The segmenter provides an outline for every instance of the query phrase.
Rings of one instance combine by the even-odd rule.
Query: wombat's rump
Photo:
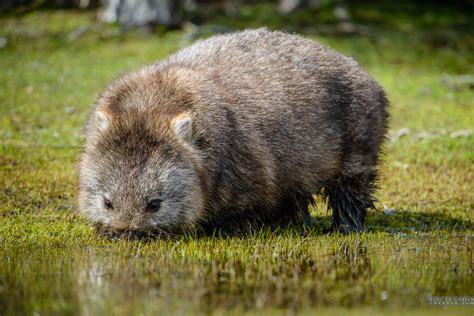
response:
[[[387,102],[382,89],[355,61],[304,37],[260,29],[211,37],[173,54],[165,61],[125,75],[111,83],[99,97],[87,126],[86,142],[80,165],[79,207],[94,223],[113,231],[176,234],[195,229],[235,232],[249,227],[310,221],[308,206],[314,194],[325,194],[333,213],[333,227],[342,231],[358,231],[362,229],[367,209],[372,206],[377,162],[387,123]]]

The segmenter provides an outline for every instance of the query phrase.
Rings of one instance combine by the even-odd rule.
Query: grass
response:
[[[217,14],[204,26],[223,25],[230,28],[256,27],[261,25],[299,31],[357,59],[385,88],[391,103],[391,132],[409,127],[409,134],[387,144],[381,171],[378,210],[369,212],[366,233],[347,236],[321,233],[330,223],[324,200],[312,211],[318,225],[315,229],[290,228],[273,231],[263,230],[245,237],[160,240],[149,242],[104,240],[95,235],[89,224],[75,214],[76,160],[82,142],[81,129],[95,95],[111,79],[120,73],[163,58],[189,42],[186,31],[165,32],[151,35],[138,31],[123,33],[116,27],[97,23],[94,12],[56,11],[35,11],[19,16],[1,16],[0,35],[8,40],[0,51],[0,314],[100,314],[104,312],[122,314],[185,314],[189,313],[236,314],[332,314],[342,312],[352,314],[397,314],[408,309],[415,314],[472,314],[472,307],[440,307],[427,304],[427,296],[474,296],[473,275],[474,142],[472,136],[452,138],[451,132],[473,128],[474,91],[468,86],[451,87],[443,81],[446,75],[474,74],[473,14],[451,7],[415,7],[409,4],[368,6],[354,5],[351,10],[355,23],[366,26],[369,32],[364,35],[327,34],[318,31],[314,12],[302,11],[289,17],[267,14],[271,8],[264,4],[256,7],[242,7],[234,21]],[[331,25],[335,23],[330,11],[319,14],[321,22]],[[86,31],[77,38],[73,34],[82,29]],[[383,211],[384,205],[393,211]]]

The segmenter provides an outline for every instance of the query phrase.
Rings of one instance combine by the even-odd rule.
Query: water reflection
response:
[[[424,296],[414,294],[425,293],[427,289],[437,289],[447,295],[460,295],[471,287],[469,242],[466,236],[446,238],[405,234],[401,236],[361,235],[332,237],[314,236],[302,237],[276,234],[265,238],[204,239],[197,241],[158,241],[149,244],[123,241],[92,248],[55,248],[28,250],[0,249],[0,314],[81,314],[85,315],[106,314],[187,314],[195,311],[206,313],[217,309],[226,310],[234,309],[247,310],[274,308],[297,310],[301,307],[378,305],[381,301],[381,293],[385,291],[389,299],[382,302],[397,306],[401,304],[416,306],[424,303]]]

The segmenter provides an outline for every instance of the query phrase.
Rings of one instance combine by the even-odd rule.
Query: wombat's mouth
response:
[[[118,229],[106,226],[100,223],[95,223],[94,226],[97,234],[103,237],[110,239],[138,240],[168,239],[178,237],[179,235],[175,233],[156,228],[152,229],[135,230],[123,229]]]

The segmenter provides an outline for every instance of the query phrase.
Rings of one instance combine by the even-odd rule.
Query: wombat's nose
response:
[[[130,212],[124,216],[124,223],[126,223],[127,228],[131,230],[137,230],[141,228],[142,226],[142,217],[137,214]]]
[[[129,230],[133,230],[138,228],[137,226],[137,222],[134,218],[134,214],[127,212],[123,212],[125,213],[120,214],[116,221],[115,227],[119,229]]]
[[[132,220],[129,224],[129,227],[127,227],[131,230],[136,230],[140,228],[140,225],[137,223],[133,221]]]

